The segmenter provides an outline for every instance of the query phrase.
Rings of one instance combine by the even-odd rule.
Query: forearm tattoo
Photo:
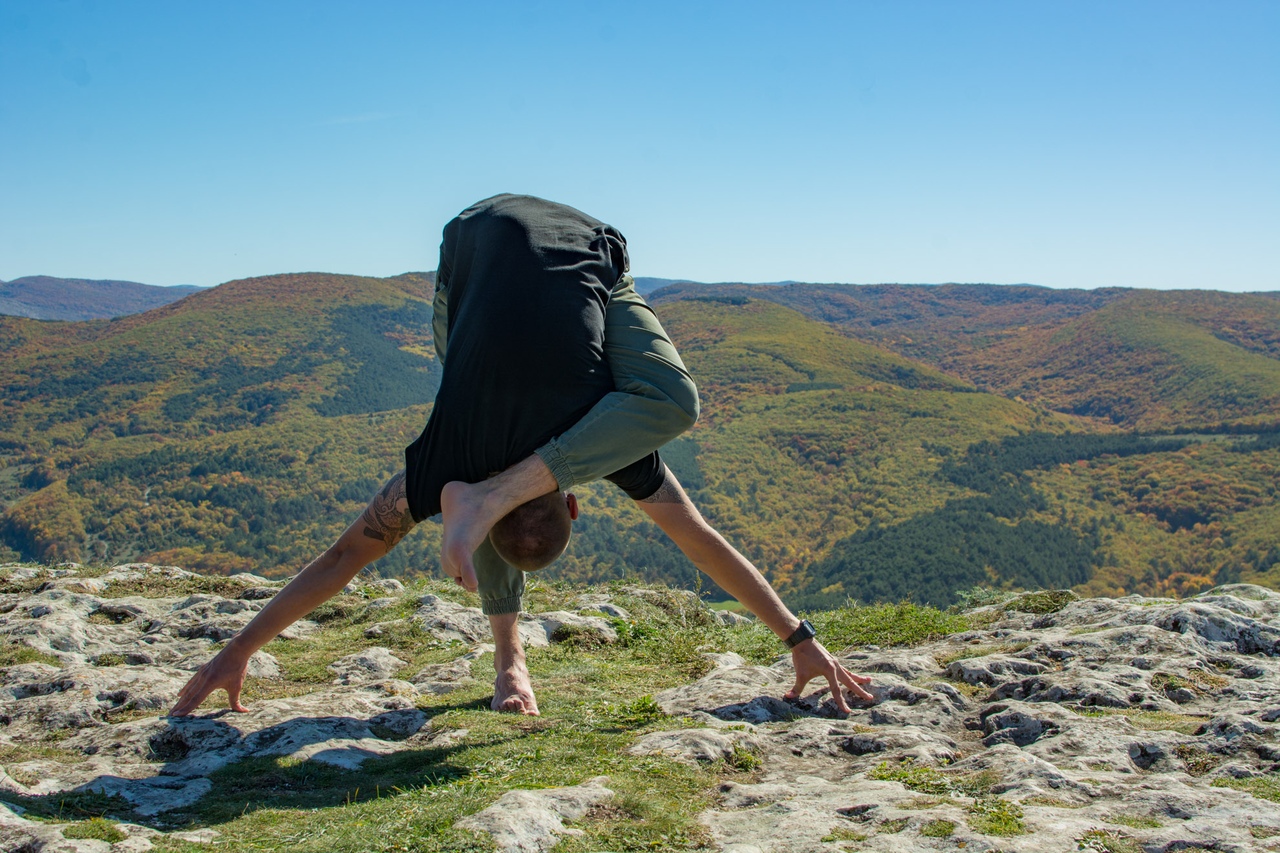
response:
[[[651,503],[681,503],[682,492],[679,484],[669,470],[664,468],[664,479],[659,488],[651,495],[640,500],[640,502]]]
[[[415,524],[407,504],[405,480],[406,474],[403,470],[392,477],[372,499],[362,514],[363,532],[366,537],[383,541],[389,550],[395,546]]]

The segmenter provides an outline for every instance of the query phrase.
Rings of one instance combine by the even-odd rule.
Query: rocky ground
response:
[[[912,647],[853,646],[840,653],[851,669],[875,676],[874,703],[839,716],[821,691],[793,704],[779,698],[792,683],[789,658],[759,666],[732,652],[709,652],[705,676],[654,694],[655,710],[615,760],[676,762],[698,767],[714,788],[696,818],[702,833],[678,846],[747,853],[835,850],[1100,851],[1280,851],[1280,592],[1235,584],[1186,600],[1075,600],[1068,594],[1038,593],[973,610],[961,631]],[[238,847],[217,825],[173,827],[165,819],[217,794],[211,774],[271,755],[344,771],[405,750],[444,749],[468,732],[435,724],[433,701],[488,677],[474,664],[485,652],[485,622],[476,609],[387,580],[361,586],[367,612],[409,613],[361,628],[364,642],[331,657],[324,687],[257,698],[249,714],[208,713],[180,720],[162,716],[188,675],[260,608],[279,586],[249,575],[226,580],[224,594],[158,595],[196,577],[178,569],[137,564],[94,573],[70,568],[0,567],[0,632],[6,648],[0,675],[0,849],[7,851],[138,851],[194,844]],[[573,785],[536,789],[515,786],[455,819],[452,831],[473,833],[480,849],[511,851],[577,850],[583,826],[617,805],[609,776],[593,776]],[[521,630],[530,647],[570,640],[583,648],[606,647],[637,622],[631,613],[644,590],[580,592],[571,607],[525,618]],[[448,658],[417,668],[379,642],[408,625],[437,639]],[[91,821],[36,808],[68,793],[102,796],[107,816]],[[250,670],[258,684],[280,676],[280,661],[261,651]],[[303,621],[289,630],[296,640],[319,634],[323,626]]]

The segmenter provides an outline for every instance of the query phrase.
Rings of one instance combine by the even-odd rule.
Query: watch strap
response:
[[[789,636],[784,641],[789,648],[793,648],[802,642],[816,636],[816,631],[810,620],[804,619],[800,623],[796,630]]]

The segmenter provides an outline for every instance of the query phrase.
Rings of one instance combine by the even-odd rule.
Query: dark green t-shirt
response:
[[[580,420],[600,398],[615,388],[604,354],[604,313],[611,288],[629,266],[625,239],[617,230],[572,208],[529,196],[504,194],[476,203],[445,226],[435,287],[448,291],[447,353],[435,406],[423,432],[405,451],[409,508],[416,521],[440,512],[440,490],[448,481],[478,482],[515,464]],[[656,452],[609,477],[635,498],[648,497],[661,483],[663,468]]]

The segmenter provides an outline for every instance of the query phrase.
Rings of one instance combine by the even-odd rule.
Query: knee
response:
[[[634,379],[619,386],[619,391],[646,399],[649,403],[647,410],[651,429],[667,440],[677,437],[692,427],[701,413],[697,390],[691,378],[686,374],[672,370],[669,376],[664,376],[661,382]]]

